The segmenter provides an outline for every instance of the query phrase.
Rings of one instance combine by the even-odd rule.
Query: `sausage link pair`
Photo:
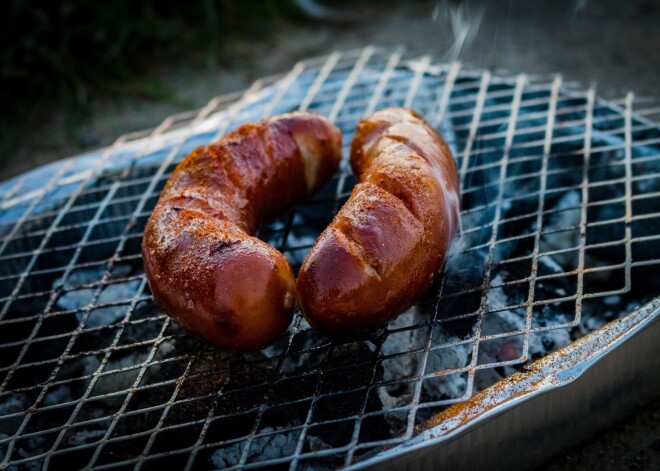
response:
[[[460,199],[457,169],[449,148],[438,133],[416,113],[402,108],[392,108],[379,111],[359,123],[351,150],[351,167],[359,181],[348,200],[311,249],[298,274],[297,287],[301,308],[310,325],[332,336],[359,335],[376,329],[413,304],[428,287],[441,266],[458,224]]]
[[[257,124],[244,125],[208,147],[197,148],[180,163],[172,174],[146,226],[142,247],[145,269],[151,290],[157,302],[179,323],[210,341],[236,350],[252,350],[268,346],[286,329],[291,320],[295,298],[295,278],[289,263],[280,252],[253,236],[261,221],[268,220],[311,194],[326,182],[336,170],[341,156],[341,133],[326,119],[313,113],[299,112],[266,119]]]

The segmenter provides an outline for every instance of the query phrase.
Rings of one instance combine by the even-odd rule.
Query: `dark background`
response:
[[[0,31],[0,110],[0,181],[38,165],[111,143],[118,135],[158,125],[167,115],[203,106],[215,95],[243,89],[260,76],[287,71],[297,60],[333,51],[360,48],[368,44],[404,44],[410,49],[446,60],[458,59],[469,65],[505,68],[515,72],[563,73],[566,80],[598,81],[600,95],[621,97],[628,89],[642,95],[657,95],[660,61],[660,1],[586,0],[447,0],[407,1],[327,0],[331,10],[317,0],[116,0],[108,3],[91,0],[13,0],[5,4]]]
[[[39,165],[109,144],[121,134],[155,126],[171,114],[205,105],[213,96],[246,88],[257,77],[289,70],[297,60],[338,50],[361,48],[368,44],[400,44],[443,60],[462,60],[466,65],[503,68],[515,72],[564,74],[564,79],[598,83],[598,94],[615,99],[630,90],[641,96],[658,96],[660,73],[660,1],[587,0],[407,1],[382,0],[378,1],[242,0],[121,0],[110,2],[87,0],[15,0],[5,3],[0,36],[0,181]],[[624,470],[660,469],[660,402],[548,464],[545,469]]]

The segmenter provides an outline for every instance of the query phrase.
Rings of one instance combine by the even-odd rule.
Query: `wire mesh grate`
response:
[[[355,464],[413,436],[415,427],[453,403],[461,402],[531,361],[575,340],[658,293],[654,270],[660,261],[660,128],[651,118],[658,110],[649,106],[633,111],[633,94],[620,101],[601,101],[593,88],[583,89],[560,78],[466,69],[459,64],[436,64],[429,57],[409,58],[403,51],[371,48],[300,62],[287,74],[260,80],[244,93],[217,97],[201,110],[169,117],[154,129],[121,137],[108,149],[53,165],[0,185],[0,465],[11,468],[153,468],[162,463],[183,468],[244,468],[331,469]],[[140,248],[143,227],[171,171],[187,153],[243,123],[271,114],[306,108],[330,116],[342,131],[348,148],[358,119],[378,108],[406,105],[416,109],[441,130],[456,156],[462,184],[462,227],[438,280],[418,304],[369,341],[332,342],[311,329],[298,313],[285,336],[261,352],[236,354],[208,345],[185,333],[153,303],[143,272]],[[284,252],[296,268],[356,183],[345,160],[338,175],[313,198],[260,231],[260,236]]]

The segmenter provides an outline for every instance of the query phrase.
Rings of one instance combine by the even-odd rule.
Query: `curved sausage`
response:
[[[274,217],[291,205],[304,199],[326,182],[336,170],[341,156],[341,133],[326,119],[313,113],[297,112],[263,120],[259,123],[243,125],[214,144],[196,149],[183,160],[172,173],[146,226],[142,246],[145,269],[151,290],[157,302],[180,324],[210,341],[237,350],[261,349],[271,343],[290,325],[295,299],[295,279],[289,262],[279,251],[253,236],[260,222]]]
[[[332,336],[358,335],[375,330],[412,305],[429,286],[441,266],[456,230],[459,218],[459,183],[456,165],[448,147],[440,135],[415,112],[402,108],[391,108],[379,111],[359,123],[351,148],[351,167],[359,181],[348,200],[312,248],[299,271],[297,286],[301,309],[310,325]]]

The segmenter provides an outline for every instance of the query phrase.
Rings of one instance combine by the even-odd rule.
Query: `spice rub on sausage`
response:
[[[336,170],[341,157],[341,135],[338,129],[323,116],[306,112],[296,112],[265,119],[257,124],[245,124],[209,146],[197,148],[178,165],[170,177],[146,226],[142,246],[145,270],[154,298],[179,324],[213,342],[237,350],[260,349],[272,343],[290,324],[295,301],[295,279],[289,262],[279,251],[253,236],[260,223],[276,216],[292,205],[303,200],[325,183]]]
[[[348,200],[311,249],[298,274],[297,286],[301,309],[310,325],[332,336],[360,335],[378,328],[412,305],[429,286],[441,266],[458,224],[460,199],[457,169],[449,148],[440,135],[418,113],[402,108],[389,108],[377,112],[360,122],[352,143],[350,160],[353,172],[359,181]]]

